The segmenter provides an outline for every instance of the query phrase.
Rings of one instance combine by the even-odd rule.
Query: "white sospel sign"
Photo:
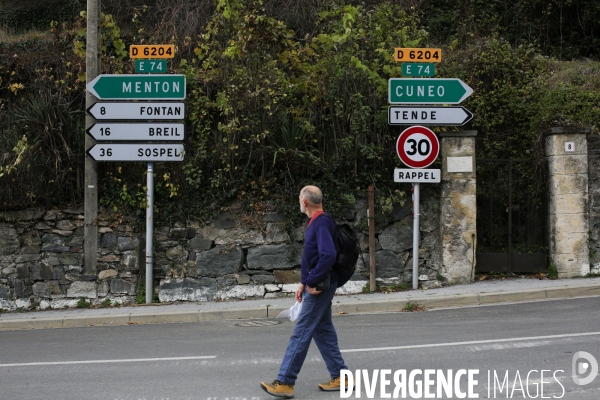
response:
[[[91,126],[86,132],[97,141],[184,141],[184,123],[164,123],[156,122],[154,123],[97,123]]]
[[[87,113],[97,120],[183,120],[185,117],[185,104],[181,102],[98,102],[88,108]]]
[[[461,126],[465,124],[473,118],[473,114],[465,108],[460,106],[452,107],[438,107],[416,106],[390,106],[388,109],[388,121],[390,125],[425,125],[434,126],[438,125],[443,126]]]
[[[394,170],[394,182],[415,183],[439,183],[441,180],[441,169],[400,169],[398,168]]]
[[[183,161],[184,155],[184,144],[135,144],[111,143],[109,144],[96,144],[87,150],[87,154],[96,161],[106,162],[107,161],[125,161],[148,162],[155,162],[159,161],[170,162],[176,162]]]

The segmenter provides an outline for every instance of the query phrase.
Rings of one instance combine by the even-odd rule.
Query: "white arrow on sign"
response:
[[[87,154],[96,161],[135,161],[146,162],[163,161],[170,162],[183,161],[184,153],[184,144],[133,144],[113,143],[111,144],[96,144],[87,150]]]
[[[86,132],[97,141],[184,141],[184,123],[162,123],[156,122],[154,123],[97,123],[92,125]]]
[[[87,113],[97,120],[183,120],[185,116],[185,105],[181,102],[98,102],[87,109]]]
[[[472,119],[473,115],[470,111],[463,107],[439,107],[417,106],[390,106],[388,109],[389,125],[413,125],[417,124],[422,125],[462,126]]]
[[[396,168],[394,171],[394,182],[419,183],[439,183],[441,180],[441,169],[402,169]]]

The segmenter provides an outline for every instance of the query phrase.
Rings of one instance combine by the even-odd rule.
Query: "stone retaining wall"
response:
[[[47,211],[27,210],[0,213],[0,308],[12,310],[19,308],[54,308],[75,307],[82,298],[94,305],[112,303],[128,304],[135,301],[135,295],[144,279],[145,270],[144,227],[135,228],[134,220],[112,221],[99,221],[98,269],[96,274],[88,275],[83,272],[83,216],[81,210],[53,210]],[[291,232],[286,232],[284,218],[274,211],[267,212],[254,229],[241,223],[242,208],[234,205],[210,221],[177,223],[170,226],[156,226],[154,242],[154,275],[160,302],[181,301],[213,301],[252,298],[273,298],[292,295],[300,281],[300,266],[304,226],[299,226]],[[377,278],[381,284],[399,284],[412,281],[412,215],[409,207],[397,207],[390,219],[390,226],[377,226],[376,254]],[[422,246],[419,255],[420,275],[427,275],[429,280],[422,282],[424,287],[442,286],[440,272],[441,246],[439,230],[439,200],[423,199],[421,207]],[[344,294],[361,292],[368,281],[368,235],[358,232],[367,265],[360,259],[353,280],[337,291]],[[355,225],[365,221],[367,205],[359,201],[355,210],[347,213],[345,221]]]

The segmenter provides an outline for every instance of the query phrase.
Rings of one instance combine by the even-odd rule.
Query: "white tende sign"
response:
[[[441,180],[441,169],[402,169],[396,168],[394,171],[394,182],[421,183],[439,183]]]
[[[447,172],[473,172],[473,166],[472,157],[447,157]]]
[[[432,125],[455,126],[463,125],[473,118],[473,114],[463,107],[442,107],[420,106],[390,106],[388,109],[388,121],[390,125]]]

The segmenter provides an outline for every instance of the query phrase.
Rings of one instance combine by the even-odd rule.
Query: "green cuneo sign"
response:
[[[435,63],[406,63],[406,62],[402,64],[402,76],[427,77],[433,77],[435,74]]]
[[[184,75],[168,74],[145,75],[127,74],[120,75],[100,75],[86,85],[86,89],[99,99],[108,100],[181,100],[186,98],[186,81]]]
[[[390,104],[459,104],[474,92],[472,89],[458,78],[391,78],[388,82],[388,95]]]
[[[167,70],[167,60],[154,60],[137,59],[135,62],[135,69],[136,73],[160,73],[164,74]]]

